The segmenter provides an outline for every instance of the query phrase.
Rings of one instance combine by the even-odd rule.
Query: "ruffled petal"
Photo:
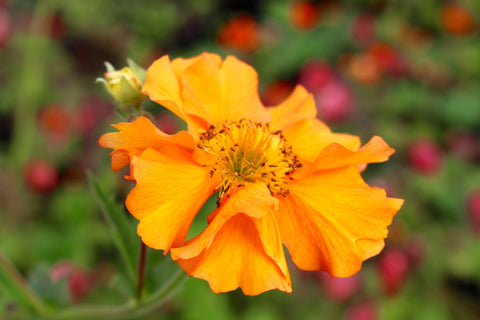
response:
[[[269,108],[272,118],[270,124],[272,131],[282,130],[301,120],[315,118],[317,113],[314,100],[312,94],[308,93],[302,86],[298,85],[287,99],[282,103],[275,107]]]
[[[379,239],[375,240],[366,238],[368,239],[359,239],[355,242],[359,251],[361,258],[365,260],[369,258],[378,254],[383,248],[385,244],[383,239]],[[404,199],[388,198],[388,201],[392,212],[398,212],[404,203]]]
[[[358,165],[370,163],[381,162],[388,160],[389,156],[395,152],[394,148],[390,148],[386,142],[381,137],[375,136],[361,148],[356,151],[350,150],[338,143],[333,143],[329,145],[322,150],[314,164],[314,168],[317,170],[326,170],[352,165]]]
[[[148,95],[151,100],[162,105],[174,113],[186,122],[186,118],[183,109],[183,100],[181,94],[181,85],[168,56],[163,56],[152,64],[147,70],[146,79],[141,92],[144,94]]]
[[[188,149],[192,149],[196,146],[191,135],[184,131],[179,132],[174,135],[169,135],[162,132],[148,119],[144,117],[139,117],[131,123],[121,123],[112,126],[119,130],[119,132],[108,133],[101,136],[99,140],[99,145],[105,148],[115,149],[112,155],[112,170],[117,171],[129,163],[133,155],[137,155],[147,148],[153,148],[158,149],[170,144],[180,146]]]
[[[271,196],[270,192],[266,186],[262,183],[251,183],[237,190],[228,200],[224,202],[222,206],[218,208],[209,215],[208,219],[209,225],[208,227],[209,233],[214,236],[207,236],[205,232],[196,237],[194,241],[190,240],[188,246],[172,251],[172,255],[177,255],[183,259],[191,258],[201,253],[201,251],[209,247],[211,244],[215,235],[231,217],[239,213],[243,213],[250,217],[256,218],[260,218],[266,215],[272,210],[278,208],[278,200]]]
[[[152,248],[168,251],[171,247],[183,245],[192,221],[197,213],[204,203],[213,192],[218,181],[211,180],[208,168],[197,165],[192,159],[191,153],[175,146],[166,146],[159,151],[148,148],[140,157],[134,157],[132,161],[133,174],[137,184],[127,197],[126,205],[131,214],[140,220],[137,231],[146,245]]]
[[[384,244],[383,240],[388,234],[387,226],[391,224],[392,218],[400,208],[404,200],[387,198],[384,190],[368,186],[363,180],[356,168],[351,166],[336,170],[326,171],[298,180],[294,180],[289,184],[290,195],[285,198],[280,197],[280,209],[276,215],[283,241],[298,267],[305,270],[326,270],[331,276],[348,277],[359,270],[363,261],[368,258],[379,253]]]
[[[219,55],[210,53],[202,53],[202,54],[188,59],[178,58],[174,59],[171,64],[174,72],[179,82],[181,79],[183,72],[188,68],[199,60],[204,56],[209,58],[215,60],[218,65],[221,63],[222,59]]]
[[[215,125],[223,123],[227,120],[230,121],[237,121],[244,118],[257,122],[268,122],[270,119],[270,115],[266,108],[261,104],[257,91],[258,81],[256,72],[253,68],[231,56],[227,57],[223,63],[219,64],[217,60],[207,55],[202,55],[200,59],[185,70],[182,76],[184,106],[184,110],[186,114],[203,119],[207,125]]]
[[[172,257],[189,275],[209,281],[212,290],[216,293],[230,291],[240,287],[246,295],[255,295],[273,289],[291,292],[291,282],[276,221],[272,210],[278,205],[278,201],[272,197],[264,184],[258,184],[248,184],[243,188],[232,194],[227,201],[210,216],[214,216],[209,225],[202,233],[187,242],[184,247],[172,248]]]
[[[282,132],[290,146],[291,145],[295,154],[302,160],[308,163],[314,162],[318,157],[324,148],[333,143],[337,143],[343,146],[349,150],[355,150],[359,148],[361,143],[359,137],[353,135],[332,133],[331,131],[324,123],[317,119],[305,119],[297,122]]]
[[[134,156],[140,156],[144,150],[138,149],[131,149],[123,150],[125,149],[120,149],[115,151],[110,154],[111,158],[111,168],[115,173],[121,169],[125,166],[130,164]],[[126,179],[134,181],[133,172],[133,167],[130,167],[130,171],[129,175],[123,177]]]
[[[196,146],[193,139],[186,131],[181,131],[174,135],[168,135],[157,128],[148,118],[143,117],[139,117],[131,123],[120,123],[112,126],[119,130],[119,132],[109,133],[102,135],[99,141],[100,146],[116,150],[123,149],[135,149],[158,148],[171,144],[180,146],[188,149],[192,149]]]

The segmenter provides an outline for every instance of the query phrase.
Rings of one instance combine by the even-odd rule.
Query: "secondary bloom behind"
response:
[[[131,214],[139,220],[138,232],[146,246],[168,252],[189,275],[207,280],[213,292],[223,292],[241,288],[245,294],[254,295],[273,289],[292,292],[283,246],[287,248],[294,263],[302,270],[325,270],[332,276],[347,277],[357,272],[364,260],[379,253],[383,247],[392,218],[401,207],[403,200],[388,198],[384,190],[368,186],[359,173],[369,163],[385,161],[394,151],[379,137],[374,137],[362,147],[358,136],[332,133],[326,125],[316,118],[316,110],[313,98],[302,86],[297,86],[294,91],[283,103],[271,108],[264,107],[259,99],[257,74],[253,68],[231,56],[223,60],[217,55],[205,53],[195,58],[170,60],[168,56],[161,57],[149,68],[142,92],[177,115],[187,123],[189,129],[170,136],[162,132],[148,118],[140,117],[133,122],[113,125],[120,131],[103,135],[99,145],[112,149],[112,169],[116,171],[130,164],[130,179],[137,183],[126,199],[126,205]],[[216,192],[218,196],[218,207],[208,217],[208,226],[199,235],[187,240],[187,233],[194,218],[207,199]]]

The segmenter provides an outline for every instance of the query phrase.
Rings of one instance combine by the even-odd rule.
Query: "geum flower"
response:
[[[162,132],[147,118],[141,116],[132,122],[113,125],[120,131],[103,135],[99,142],[101,146],[114,149],[111,155],[112,169],[116,171],[130,163],[130,178],[137,184],[127,197],[126,205],[131,214],[140,221],[137,230],[146,246],[168,252],[189,275],[207,280],[215,293],[241,288],[245,294],[254,295],[273,289],[292,292],[283,246],[287,248],[294,263],[302,270],[324,270],[334,277],[347,277],[359,271],[363,261],[382,251],[392,219],[404,201],[387,197],[383,189],[367,186],[359,172],[369,163],[385,161],[394,151],[379,137],[374,137],[361,148],[358,136],[332,133],[326,125],[316,118],[316,110],[312,96],[300,85],[281,105],[265,108],[259,99],[257,74],[253,68],[231,56],[223,60],[217,55],[205,53],[194,58],[169,60],[168,56],[161,57],[149,68],[142,92],[177,115],[187,123],[189,129],[170,136]],[[194,218],[207,199],[218,191],[218,207],[207,217],[208,225],[200,234],[186,241],[187,234]]]

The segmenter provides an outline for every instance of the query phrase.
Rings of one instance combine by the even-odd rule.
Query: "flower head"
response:
[[[272,108],[266,108],[260,101],[257,90],[257,74],[253,68],[231,56],[223,60],[217,55],[205,53],[195,58],[170,60],[168,56],[160,57],[148,70],[142,92],[177,115],[187,123],[189,129],[170,136],[162,132],[147,118],[140,117],[131,123],[122,123],[115,125],[119,132],[105,134],[100,140],[100,145],[112,149],[112,169],[117,170],[129,164],[131,171],[129,178],[137,183],[126,199],[127,208],[140,222],[137,230],[146,246],[168,252],[189,275],[207,280],[214,292],[223,292],[241,288],[245,294],[254,295],[273,289],[292,292],[283,246],[287,248],[294,263],[302,270],[325,270],[332,276],[347,277],[357,272],[364,260],[379,253],[383,247],[392,218],[402,205],[403,200],[388,198],[384,190],[368,186],[359,174],[368,163],[385,161],[394,151],[379,137],[374,137],[362,147],[357,136],[332,133],[324,123],[317,119],[314,98],[299,85],[284,102]],[[194,218],[207,199],[217,192],[218,206],[207,218],[208,226],[199,235],[187,240],[187,233]]]

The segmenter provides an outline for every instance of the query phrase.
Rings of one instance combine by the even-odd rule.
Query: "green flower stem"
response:
[[[161,288],[150,296],[139,302],[131,301],[127,305],[121,306],[82,306],[65,309],[60,311],[56,314],[52,315],[50,319],[57,320],[75,320],[94,319],[111,320],[132,319],[146,314],[161,306],[169,296],[171,296],[183,283],[187,277],[183,270],[178,270]]]
[[[34,292],[25,284],[24,280],[13,265],[8,260],[0,249],[0,286],[3,290],[2,291],[13,298],[27,308],[36,315],[42,317],[47,315],[50,310]]]

